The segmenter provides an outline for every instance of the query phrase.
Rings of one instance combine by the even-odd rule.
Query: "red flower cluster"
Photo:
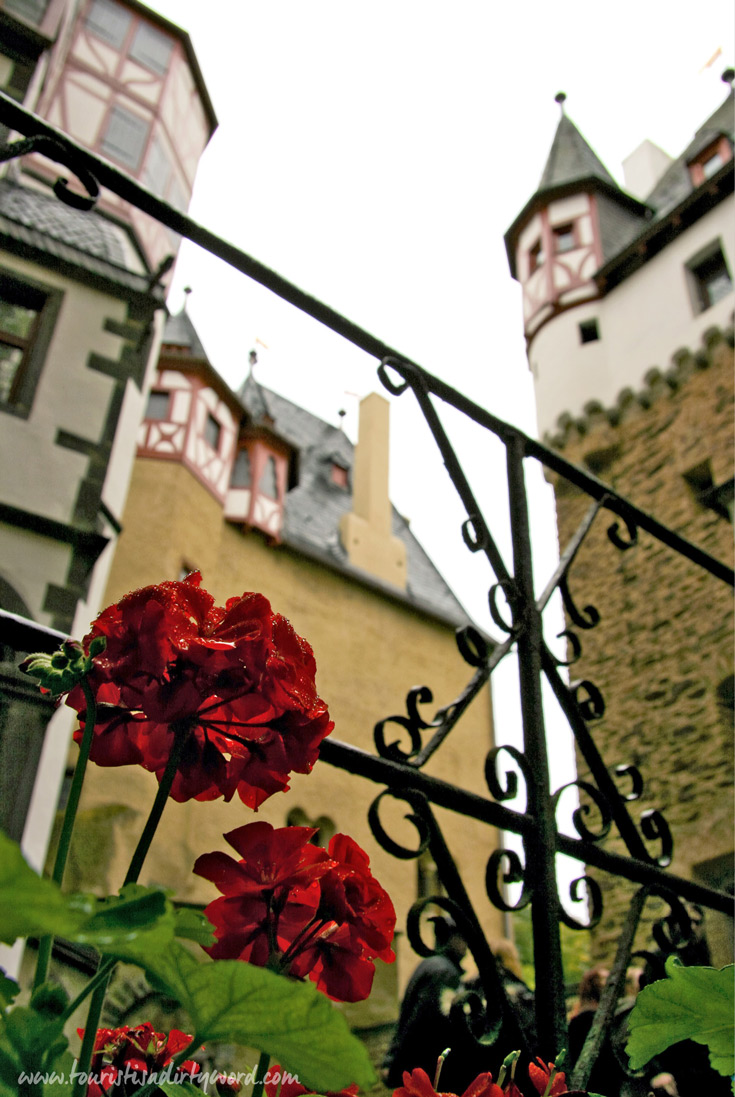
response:
[[[426,1072],[421,1068],[417,1068],[410,1072],[403,1072],[403,1086],[394,1090],[393,1097],[456,1097],[456,1095],[435,1090]],[[486,1072],[477,1076],[464,1092],[463,1097],[505,1097],[502,1089],[494,1082],[491,1074]]]
[[[315,1094],[318,1092],[309,1090],[294,1079],[288,1072],[284,1072],[279,1064],[274,1064],[267,1072],[264,1089],[267,1097],[290,1097],[302,1097],[306,1095]],[[353,1084],[339,1091],[325,1091],[325,1097],[357,1097],[358,1091],[358,1084]]]
[[[542,1095],[548,1093],[548,1097],[559,1097],[569,1092],[566,1083],[565,1072],[555,1071],[554,1062],[545,1063],[541,1058],[537,1057],[536,1064],[530,1063],[528,1069],[530,1078],[538,1093]],[[549,1081],[553,1074],[553,1081],[549,1089]]]
[[[215,927],[217,942],[206,950],[214,959],[243,959],[259,966],[268,966],[298,978],[310,978],[318,988],[334,999],[353,1002],[368,998],[372,984],[375,958],[390,962],[396,958],[390,947],[397,918],[390,897],[370,873],[368,856],[351,838],[337,833],[325,851],[309,842],[317,831],[307,827],[274,828],[266,822],[254,822],[224,835],[243,860],[237,861],[221,851],[203,855],[195,863],[194,872],[213,882],[224,897],[212,901],[204,912]]]
[[[86,653],[95,637],[106,637],[106,650],[95,657],[89,679],[99,706],[90,759],[104,767],[138,763],[161,778],[177,735],[186,736],[171,794],[175,800],[231,798],[236,790],[245,804],[255,809],[274,792],[287,790],[291,771],[309,773],[317,758],[320,742],[334,727],[315,687],[316,666],[311,648],[282,616],[272,613],[269,602],[260,594],[246,593],[218,608],[210,594],[200,587],[201,574],[194,573],[181,582],[166,582],[136,590],[100,614],[83,643]],[[67,703],[83,716],[86,703],[80,686],[71,691]],[[81,741],[81,729],[74,734],[77,742]]]
[[[103,1029],[97,1030],[90,1071],[91,1077],[87,1091],[88,1097],[103,1097],[112,1086],[117,1084],[141,1088],[149,1074],[162,1072],[177,1054],[189,1045],[193,1038],[174,1028],[168,1035],[155,1032],[149,1022],[133,1028]],[[199,1064],[191,1060],[185,1060],[171,1076],[180,1075],[179,1081],[190,1080],[201,1070]],[[85,1030],[77,1029],[78,1035],[83,1038]]]

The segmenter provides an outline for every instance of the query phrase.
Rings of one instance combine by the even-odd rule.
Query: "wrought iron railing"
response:
[[[615,518],[607,537],[620,553],[632,549],[643,532],[726,584],[733,585],[733,570],[670,529],[586,471],[497,418],[401,354],[155,196],[129,177],[0,93],[0,121],[25,137],[0,150],[0,162],[36,150],[68,168],[86,189],[89,198],[71,195],[65,180],[55,187],[59,199],[89,209],[102,186],[266,287],[376,358],[381,382],[396,397],[410,391],[419,404],[467,515],[461,531],[468,552],[484,554],[496,579],[488,592],[491,615],[506,639],[493,646],[472,626],[458,632],[458,651],[474,671],[465,690],[427,722],[418,710],[433,699],[427,686],[408,692],[405,714],[381,720],[375,727],[376,754],[331,739],[322,743],[321,758],[329,764],[384,786],[370,810],[370,826],[386,851],[407,860],[430,850],[446,895],[420,900],[409,913],[407,932],[415,951],[426,956],[431,950],[420,937],[420,913],[430,903],[451,911],[464,931],[480,972],[485,1014],[476,1016],[481,998],[468,1006],[475,1031],[495,1026],[502,1013],[508,1044],[551,1059],[568,1039],[559,922],[585,929],[599,918],[602,899],[598,884],[584,871],[570,889],[575,900],[587,890],[590,917],[584,927],[565,911],[557,891],[556,858],[558,853],[638,885],[612,971],[573,1082],[584,1086],[620,996],[636,931],[647,899],[654,894],[669,902],[669,915],[657,926],[658,944],[671,950],[688,937],[688,920],[684,900],[733,916],[733,896],[668,872],[674,842],[662,813],[648,810],[636,822],[628,804],[640,797],[644,780],[636,766],[618,766],[612,776],[588,728],[604,707],[603,695],[593,682],[567,683],[560,670],[570,662],[555,657],[544,639],[542,615],[554,591],[560,590],[570,626],[563,635],[574,659],[582,652],[578,632],[596,625],[600,615],[592,605],[578,609],[570,589],[570,569],[597,516],[606,510]],[[524,858],[513,849],[496,849],[487,860],[487,896],[501,910],[517,910],[530,903],[534,946],[536,1043],[529,1049],[525,1031],[509,1004],[493,957],[432,808],[442,807],[519,836]],[[523,750],[507,746],[491,750],[484,764],[489,796],[479,795],[425,773],[423,768],[502,660],[514,649],[518,657]],[[534,459],[587,495],[592,504],[540,596],[535,595],[524,462]],[[440,419],[436,401],[452,407],[498,438],[505,447],[513,561],[505,561]],[[576,783],[600,813],[597,830],[587,825],[585,808],[574,812],[575,838],[559,831],[555,812],[561,790],[551,790],[542,695],[542,680],[548,680],[593,780]],[[54,650],[59,635],[4,612],[0,617],[3,642],[19,650]],[[417,830],[418,842],[410,850],[392,839],[381,822],[380,805],[386,795],[406,802]],[[527,805],[523,813],[505,806],[517,793],[519,774],[526,785]],[[614,826],[628,853],[617,853],[601,844]],[[407,744],[387,741],[386,726],[392,722],[401,728]],[[502,884],[520,884],[520,898],[512,905]],[[504,754],[519,770],[507,773],[500,764]]]

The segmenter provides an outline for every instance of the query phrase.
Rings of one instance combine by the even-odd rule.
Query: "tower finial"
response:
[[[566,114],[564,104],[567,97],[565,92],[559,91],[555,96],[555,101],[559,104],[561,111],[562,115]]]
[[[732,90],[733,84],[735,81],[735,69],[731,67],[727,67],[722,74],[721,78]]]

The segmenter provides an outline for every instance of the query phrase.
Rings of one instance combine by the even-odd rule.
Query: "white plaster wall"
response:
[[[70,281],[48,270],[3,254],[2,268],[62,290],[64,297],[36,390],[30,415],[26,420],[3,414],[0,420],[0,461],[5,469],[13,469],[13,475],[3,477],[3,501],[61,521],[68,521],[74,505],[79,481],[86,471],[87,457],[54,444],[57,431],[63,429],[94,441],[100,437],[113,383],[111,379],[87,368],[87,358],[92,351],[117,359],[122,345],[120,337],[101,330],[107,317],[123,322],[127,311],[124,302]]]
[[[65,586],[71,555],[70,546],[27,530],[0,523],[0,575],[12,586],[27,605],[32,617],[41,624],[52,626],[51,615],[41,610],[47,583]]]
[[[720,240],[731,276],[735,276],[735,222],[732,199],[719,204],[638,271],[600,301],[570,309],[544,325],[533,341],[528,355],[535,368],[538,428],[541,435],[556,430],[558,417],[564,413],[579,416],[588,402],[596,399],[606,407],[613,406],[622,388],[641,389],[645,374],[653,367],[669,369],[672,355],[681,348],[700,349],[702,333],[712,326],[725,326],[731,321],[735,300],[733,292],[704,312],[695,313],[685,265],[710,243]],[[580,344],[579,322],[593,317],[598,319],[601,339],[596,343]]]

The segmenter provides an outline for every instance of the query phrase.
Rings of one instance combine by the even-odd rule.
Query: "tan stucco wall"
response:
[[[405,695],[412,686],[425,683],[433,689],[436,707],[452,700],[471,677],[471,670],[458,655],[452,629],[436,622],[282,546],[271,546],[257,533],[246,533],[224,521],[220,505],[181,464],[153,459],[137,459],[124,519],[124,529],[112,568],[106,603],[141,585],[178,577],[183,565],[201,568],[205,585],[220,603],[247,590],[260,590],[313,646],[318,664],[317,685],[335,721],[334,736],[372,751],[372,732],[376,720],[405,712]],[[367,809],[382,787],[343,773],[325,764],[317,764],[311,776],[293,775],[290,793],[272,797],[256,816],[284,826],[288,812],[299,806],[311,820],[326,814],[341,831],[349,833],[369,852],[376,875],[393,897],[403,928],[408,907],[416,897],[417,862],[396,860],[380,850],[367,825]],[[145,881],[174,886],[179,899],[206,903],[216,896],[213,887],[190,872],[198,854],[225,846],[221,834],[256,817],[237,800],[230,803],[167,804],[163,831],[156,839],[143,875]],[[96,809],[105,804],[125,805],[117,833],[98,854],[108,869],[106,885],[117,889],[155,793],[156,780],[135,766],[106,771],[92,766],[82,806],[91,824]],[[484,757],[492,744],[490,689],[482,693],[426,769],[436,775],[482,793]],[[494,830],[441,812],[446,839],[461,867],[474,904],[489,936],[502,935],[500,914],[490,906],[484,891],[485,864],[497,840]],[[401,819],[387,828],[392,836],[410,846],[416,843],[415,828]],[[408,948],[401,948],[400,980],[403,984],[417,961]],[[78,858],[76,879],[69,879],[69,886],[90,886]]]
[[[613,518],[606,510],[597,519],[570,571],[570,587],[577,606],[596,605],[602,619],[596,628],[578,634],[583,651],[571,674],[576,680],[589,679],[599,687],[607,704],[604,717],[588,726],[608,768],[631,762],[639,767],[645,783],[643,798],[629,807],[634,821],[647,809],[662,810],[675,839],[672,872],[723,888],[727,884],[708,878],[707,861],[733,854],[733,718],[718,696],[718,687],[733,671],[732,589],[642,532],[637,545],[621,554],[606,537]],[[718,559],[733,566],[732,524],[700,503],[684,479],[685,472],[708,460],[715,485],[725,484],[733,475],[733,353],[725,339],[715,337],[706,355],[681,360],[675,388],[661,380],[649,388],[641,402],[632,400],[615,426],[602,413],[588,420],[585,431],[569,430],[563,457],[580,465],[608,455],[599,476],[646,511]],[[600,873],[606,912],[593,940],[596,957],[611,961],[633,887]],[[588,497],[556,479],[560,545],[564,548],[589,506]],[[732,961],[732,923],[723,931],[725,919],[709,913],[706,921],[717,964]],[[614,828],[608,844],[617,852],[625,852]],[[580,778],[588,771],[579,756]],[[647,929],[642,932],[639,947],[645,946]],[[656,842],[647,845],[658,854]]]

